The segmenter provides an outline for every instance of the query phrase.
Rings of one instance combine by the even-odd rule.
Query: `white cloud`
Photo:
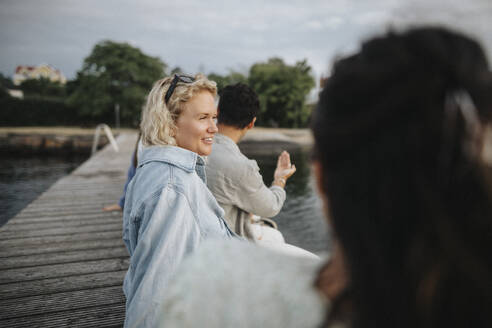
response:
[[[330,17],[319,19],[315,19],[309,20],[303,24],[306,29],[316,31],[327,30],[334,30],[340,27],[345,21],[342,17],[336,16],[330,16]]]
[[[340,17],[334,16],[332,17],[330,17],[325,20],[325,24],[328,28],[333,29],[337,28],[344,23],[344,19]]]
[[[389,12],[387,11],[369,11],[367,12],[363,12],[353,16],[350,20],[355,24],[356,24],[364,26],[380,26],[389,21],[390,17],[391,17]]]

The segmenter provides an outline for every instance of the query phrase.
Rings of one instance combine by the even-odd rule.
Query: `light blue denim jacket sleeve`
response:
[[[123,239],[131,257],[128,271],[125,277],[123,288],[127,299],[126,310],[125,327],[154,327],[160,306],[166,292],[166,283],[186,255],[194,251],[204,239],[227,239],[235,237],[223,219],[223,211],[204,183],[204,160],[194,153],[178,147],[168,146],[153,146],[144,150],[135,176],[129,184],[124,211],[123,230]]]

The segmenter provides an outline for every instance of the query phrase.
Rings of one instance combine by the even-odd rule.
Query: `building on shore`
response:
[[[22,90],[12,89],[6,89],[8,93],[10,96],[15,98],[22,99],[24,98],[24,95]]]
[[[20,65],[16,67],[15,73],[13,77],[13,81],[14,85],[20,85],[24,81],[30,79],[39,79],[44,78],[48,79],[52,82],[58,82],[62,84],[66,84],[66,78],[61,72],[61,71],[47,64],[40,64],[42,65],[34,66]]]

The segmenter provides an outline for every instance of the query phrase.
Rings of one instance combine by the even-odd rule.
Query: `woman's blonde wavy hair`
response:
[[[146,104],[143,109],[140,127],[142,142],[144,146],[163,145],[176,145],[175,137],[176,131],[176,121],[184,109],[185,103],[191,99],[194,94],[203,91],[207,91],[211,93],[215,99],[217,92],[216,82],[208,80],[203,74],[197,74],[193,83],[178,82],[166,106],[165,99],[166,93],[175,75],[156,81],[147,98]]]

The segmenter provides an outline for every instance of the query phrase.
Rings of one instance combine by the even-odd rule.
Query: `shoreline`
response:
[[[90,154],[94,140],[95,128],[63,127],[0,127],[0,153],[30,154],[45,155],[60,154],[61,151],[65,154]],[[108,140],[104,133],[101,133],[98,144],[98,150],[108,144]],[[131,129],[116,129],[112,131],[115,137],[121,133],[134,131]]]
[[[11,152],[29,154],[53,154],[62,151],[70,153],[90,153],[95,132],[95,128],[67,127],[61,126],[57,127],[0,127],[0,153]],[[315,142],[309,128],[297,129],[283,128],[253,127],[238,144],[242,151],[249,154],[267,155],[280,153],[283,149],[291,152],[311,150]],[[484,143],[481,158],[488,167],[492,166],[492,127],[487,125],[484,129]],[[111,129],[115,137],[122,133],[137,133],[137,129],[125,128]],[[98,148],[102,147],[109,142],[102,132]]]
[[[0,152],[7,152],[41,154],[45,154],[56,153],[60,151],[71,153],[90,153],[96,128],[64,127],[0,127]],[[256,127],[247,133],[243,140],[240,141],[239,146],[243,151],[252,154],[256,154],[265,155],[279,153],[283,150],[291,152],[310,150],[313,144],[313,139],[309,129],[298,129],[276,128]],[[112,129],[112,133],[116,136],[122,133],[137,133],[137,129],[124,128],[119,129]],[[98,148],[102,147],[109,142],[103,132],[99,141]]]

